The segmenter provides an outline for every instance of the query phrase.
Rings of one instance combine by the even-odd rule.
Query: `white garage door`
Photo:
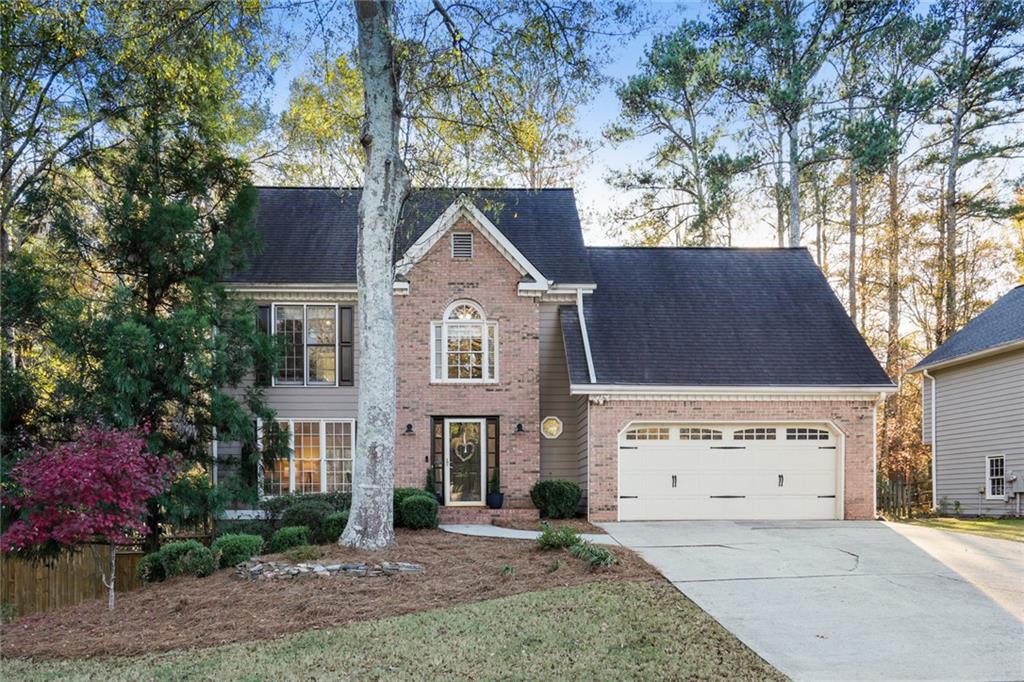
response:
[[[619,436],[619,519],[625,520],[736,519],[840,519],[837,498],[838,437],[824,424],[777,425],[753,424],[643,424],[631,426]]]

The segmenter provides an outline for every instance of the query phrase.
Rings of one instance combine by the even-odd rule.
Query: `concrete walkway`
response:
[[[770,663],[794,680],[1024,680],[1024,622],[1014,615],[1024,592],[1024,545],[907,526],[890,526],[877,522],[694,522],[601,523],[618,542],[638,552],[686,595]]]
[[[490,537],[512,539],[535,540],[542,534],[538,531],[523,530],[507,528],[485,524],[447,524],[438,526],[441,530],[451,533],[480,537]],[[621,544],[608,534],[580,534],[581,538],[595,544],[618,545]]]

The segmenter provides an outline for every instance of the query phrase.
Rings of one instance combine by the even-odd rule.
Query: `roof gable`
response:
[[[532,282],[523,282],[519,285],[521,290],[547,291],[550,282],[491,221],[466,195],[460,195],[416,241],[409,245],[396,264],[396,272],[404,275],[432,249],[460,220],[465,219],[521,274],[529,278]]]
[[[918,371],[939,365],[952,364],[956,361],[968,359],[990,351],[997,352],[1004,348],[1008,349],[1024,342],[1024,285],[1019,285],[1007,293],[968,323],[959,331],[917,364],[912,371]]]

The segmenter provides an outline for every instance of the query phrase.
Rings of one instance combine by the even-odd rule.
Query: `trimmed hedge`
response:
[[[334,512],[348,510],[351,505],[351,493],[345,492],[333,492],[331,493],[293,493],[278,495],[260,500],[259,508],[266,512],[270,520],[277,521],[289,507],[299,503],[313,501],[328,503]]]
[[[316,544],[326,542],[322,529],[323,521],[334,511],[331,505],[321,500],[305,500],[294,504],[285,509],[280,518],[280,526],[285,527],[304,526],[309,529],[311,541]]]
[[[575,515],[583,493],[577,484],[564,480],[547,480],[535,483],[530,492],[532,502],[544,517],[556,519],[570,518]]]
[[[324,542],[337,543],[348,523],[349,515],[349,511],[333,512],[325,518],[322,525],[322,533],[325,537]]]
[[[405,487],[394,489],[393,499],[394,527],[410,527],[403,515],[402,509],[403,502],[407,499],[414,496],[427,497],[434,500],[436,506],[436,498],[425,490],[419,488]]]
[[[192,575],[198,577],[207,577],[217,569],[217,561],[213,551],[195,540],[187,541],[170,543],[162,547],[157,551],[145,556],[138,564],[136,570],[138,577],[144,582],[158,582],[181,575]]]
[[[270,551],[274,553],[279,553],[284,551],[293,547],[310,544],[310,532],[308,528],[304,526],[295,526],[291,527],[284,527],[276,531],[271,538]]]
[[[438,524],[438,505],[436,498],[423,494],[407,496],[399,506],[404,527],[412,529],[437,528]]]
[[[211,545],[211,549],[215,555],[219,555],[219,565],[223,568],[230,567],[242,563],[259,554],[265,542],[261,536],[249,534],[226,534],[217,538]]]

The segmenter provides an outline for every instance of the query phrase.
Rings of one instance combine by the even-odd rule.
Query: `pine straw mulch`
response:
[[[461,536],[438,531],[398,531],[397,548],[379,553],[362,552],[336,546],[323,546],[324,558],[348,562],[412,561],[424,565],[423,573],[373,578],[341,577],[262,581],[250,581],[236,577],[233,569],[223,569],[204,579],[185,577],[119,595],[115,611],[107,611],[104,600],[94,600],[58,610],[33,614],[0,626],[0,655],[35,659],[133,655],[281,637],[286,634],[502,597],[526,592],[604,581],[663,581],[656,571],[627,549],[615,548],[620,564],[609,568],[593,570],[564,551],[542,552],[530,541]]]

